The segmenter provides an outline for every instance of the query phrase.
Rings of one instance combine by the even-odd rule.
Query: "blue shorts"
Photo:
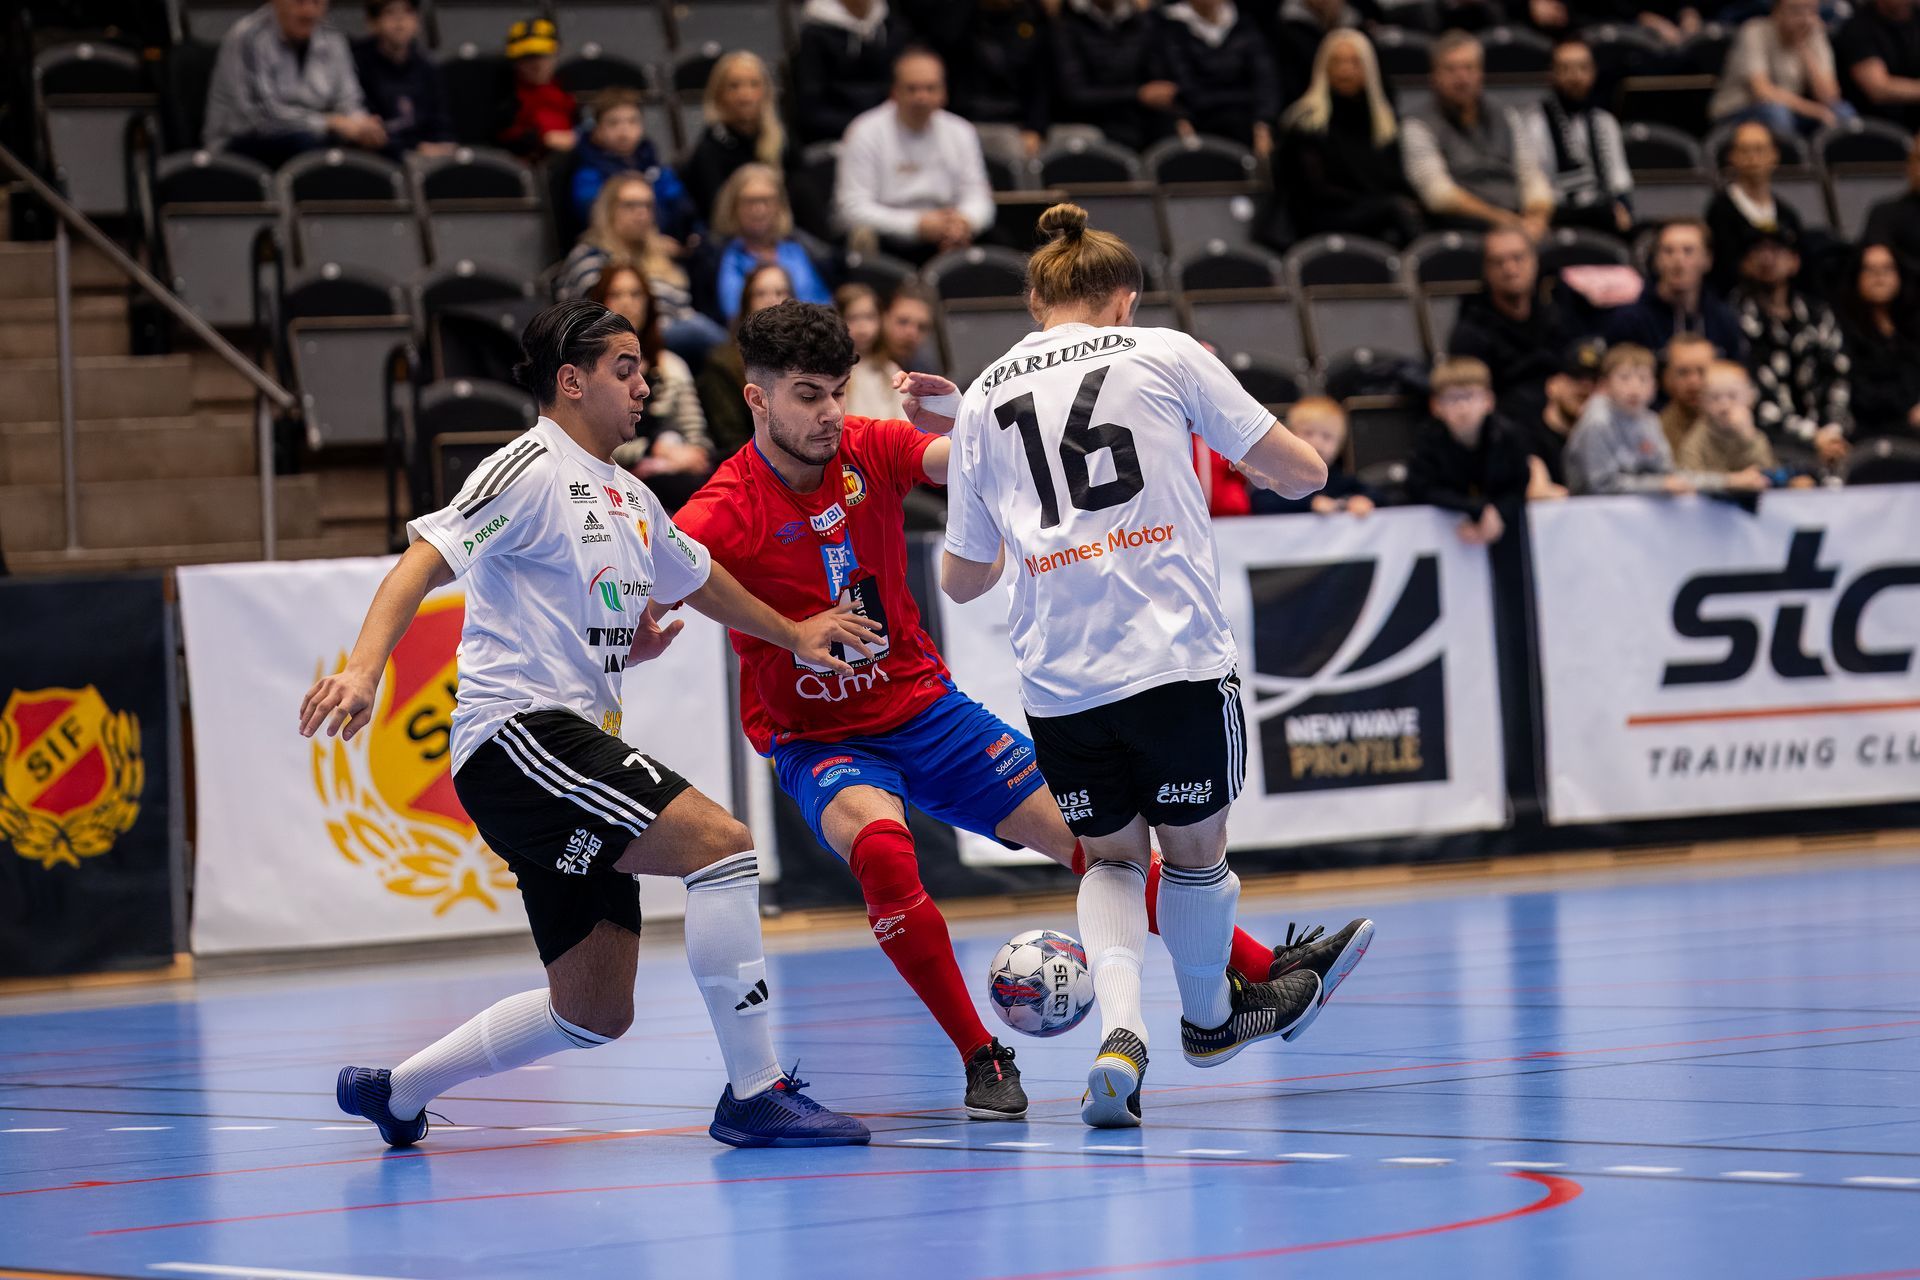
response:
[[[809,827],[823,846],[831,848],[822,830],[823,815],[834,797],[846,787],[873,786],[896,796],[937,820],[994,839],[995,828],[1032,794],[1045,787],[1031,739],[961,692],[950,692],[906,724],[886,734],[851,738],[830,744],[799,739],[775,747],[772,757],[782,789],[798,803]]]

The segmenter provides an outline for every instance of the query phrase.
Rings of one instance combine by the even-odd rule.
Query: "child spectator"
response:
[[[1706,374],[1717,355],[1712,342],[1697,334],[1679,333],[1666,345],[1661,383],[1668,402],[1659,414],[1662,428],[1670,449],[1676,457],[1681,443],[1701,417]]]
[[[1458,512],[1464,517],[1457,531],[1465,543],[1489,546],[1499,541],[1527,492],[1533,464],[1513,425],[1495,415],[1491,373],[1485,363],[1472,357],[1454,357],[1441,361],[1431,375],[1429,407],[1432,418],[1423,427],[1408,466],[1407,489],[1410,500]]]
[[[696,217],[690,199],[674,170],[662,164],[652,141],[646,138],[641,94],[629,88],[616,87],[601,91],[593,100],[590,122],[581,125],[571,189],[577,218],[588,219],[596,197],[607,180],[616,174],[635,171],[646,177],[656,197],[656,222],[662,232],[676,240],[685,240],[694,227]]]
[[[1328,480],[1321,490],[1301,499],[1288,499],[1261,486],[1252,486],[1249,500],[1252,514],[1331,513],[1343,511],[1360,517],[1370,514],[1377,504],[1371,491],[1346,468],[1345,460],[1348,425],[1345,410],[1338,402],[1326,396],[1312,396],[1301,399],[1287,416],[1287,427],[1317,451],[1328,469]]]
[[[880,351],[881,313],[878,295],[869,285],[850,282],[833,292],[833,302],[847,327],[856,353],[860,358],[849,375],[845,412],[850,415],[872,418],[890,419],[900,417],[903,411],[903,399],[891,384],[891,363]]]
[[[369,34],[353,43],[354,62],[368,111],[382,121],[387,137],[386,154],[396,158],[411,150],[428,155],[446,154],[453,149],[453,133],[438,69],[419,43],[420,20],[416,0],[367,0],[366,15]]]
[[[1648,410],[1653,398],[1655,361],[1650,349],[1624,342],[1611,348],[1602,361],[1600,380],[1568,443],[1565,461],[1570,490],[1576,494],[1640,492],[1691,492],[1691,486],[1674,472],[1673,459],[1658,418]]]
[[[1767,438],[1755,424],[1753,412],[1758,394],[1745,368],[1736,362],[1716,359],[1708,369],[1702,403],[1703,415],[1683,440],[1677,458],[1683,470],[1727,475],[1730,488],[1735,477],[1743,481],[1743,487],[1762,488],[1768,483],[1765,474],[1776,467],[1774,455]]]
[[[540,160],[550,153],[569,153],[575,146],[574,118],[578,107],[572,95],[554,81],[559,45],[556,26],[545,18],[518,21],[509,29],[505,54],[512,64],[514,77],[511,118],[497,134],[502,147],[530,160]]]

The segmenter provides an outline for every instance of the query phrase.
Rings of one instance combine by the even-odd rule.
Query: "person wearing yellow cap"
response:
[[[572,151],[577,139],[573,126],[578,107],[572,95],[554,80],[560,41],[555,23],[545,18],[529,18],[514,23],[506,36],[506,54],[514,68],[514,115],[498,136],[503,147],[533,161],[549,153]]]

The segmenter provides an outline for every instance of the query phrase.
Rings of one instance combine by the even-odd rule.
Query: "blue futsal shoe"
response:
[[[716,1141],[739,1148],[808,1147],[869,1144],[871,1133],[860,1120],[828,1110],[802,1092],[808,1083],[788,1074],[763,1091],[744,1100],[736,1098],[729,1084],[718,1104],[709,1132]]]
[[[341,1069],[336,1082],[336,1099],[341,1110],[347,1114],[365,1118],[373,1123],[389,1146],[396,1148],[410,1147],[426,1136],[429,1126],[425,1111],[411,1121],[394,1118],[388,1107],[391,1091],[390,1070],[348,1066]]]

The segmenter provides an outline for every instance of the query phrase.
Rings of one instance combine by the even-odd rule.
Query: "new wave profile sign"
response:
[[[171,616],[160,577],[153,576],[0,583],[0,835],[0,975],[31,975],[168,964],[177,950],[179,807],[174,792],[177,754]]]
[[[1914,538],[1920,486],[1888,486],[1829,491],[1783,491],[1764,494],[1754,512],[1707,499],[1598,498],[1531,508],[1540,621],[1550,820],[1559,823],[1915,800],[1920,794],[1920,548]]]
[[[296,733],[299,702],[315,678],[343,667],[369,602],[394,559],[366,558],[183,568],[178,572],[193,712],[198,813],[192,941],[197,953],[307,948],[524,931],[526,924],[513,874],[484,842],[455,793],[450,745],[465,597],[457,582],[429,596],[383,672],[372,721],[350,741]],[[725,678],[718,627],[695,617],[664,657],[626,673],[624,737],[666,760],[724,805],[730,789]],[[681,914],[685,897],[677,883],[650,877],[642,881],[644,909],[656,916]],[[595,594],[602,583],[582,580],[582,594]]]
[[[1484,551],[1460,543],[1452,519],[1430,510],[1401,508],[1364,517],[1308,515],[1223,519],[1212,527],[1220,553],[1221,590],[1236,641],[1249,740],[1247,774],[1229,829],[1231,847],[1253,848],[1499,827],[1507,820],[1488,566]],[[943,649],[959,686],[1016,724],[1024,724],[1016,673],[1008,660],[1007,593],[998,589],[962,607],[943,602]],[[978,863],[1008,860],[995,843],[962,835],[963,858]],[[1096,561],[1065,570],[1098,572]]]

